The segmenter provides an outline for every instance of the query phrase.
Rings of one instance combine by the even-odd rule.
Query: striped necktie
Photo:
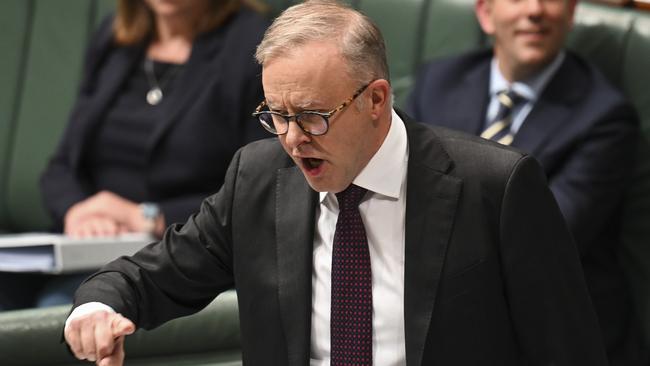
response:
[[[514,139],[514,135],[510,130],[512,122],[512,109],[526,99],[512,90],[503,90],[496,95],[499,102],[499,108],[495,117],[488,127],[481,133],[481,137],[495,141],[504,145],[510,145]]]
[[[340,209],[335,231],[332,258],[331,289],[331,317],[330,321],[331,341],[331,366],[372,366],[372,281],[369,249],[365,230],[358,206],[367,190],[355,185],[351,185],[343,191],[336,194]]]

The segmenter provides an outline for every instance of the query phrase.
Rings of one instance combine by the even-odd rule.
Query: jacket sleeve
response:
[[[75,307],[88,302],[97,301],[108,305],[131,320],[139,327],[151,329],[170,319],[197,312],[208,304],[220,293],[234,286],[231,222],[235,184],[239,167],[240,151],[233,159],[226,175],[225,182],[219,192],[203,201],[200,211],[194,215],[183,225],[174,225],[169,228],[160,242],[150,244],[131,257],[122,257],[108,264],[87,279],[76,292],[74,303]]]
[[[168,226],[175,223],[182,223],[188,220],[189,217],[199,209],[203,200],[207,197],[215,193],[214,190],[213,192],[197,193],[190,193],[175,197],[160,200],[157,204],[158,204],[165,219],[165,224]],[[215,190],[219,188],[216,186]]]
[[[638,131],[638,121],[632,108],[627,104],[619,103],[601,116],[596,124],[580,140],[557,171],[550,172],[549,184],[571,231],[582,255],[589,251],[588,244],[599,241],[594,235],[601,235],[602,231],[592,229],[596,227],[607,227],[620,210],[625,186],[634,168]]]
[[[506,294],[514,327],[525,359],[521,365],[591,365],[607,365],[606,356],[598,322],[588,294],[576,248],[546,182],[543,171],[537,162],[529,156],[524,156],[514,167],[506,185],[501,208],[500,231],[501,240],[500,251]]]

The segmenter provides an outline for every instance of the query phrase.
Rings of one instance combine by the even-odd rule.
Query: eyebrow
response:
[[[317,107],[319,106],[323,106],[326,104],[320,100],[314,100],[310,100],[302,102],[298,102],[298,103],[291,106],[298,111],[313,110],[324,110],[328,108],[324,107]],[[287,110],[284,106],[281,108],[276,108],[272,101],[267,100],[267,105],[271,110],[278,111]]]

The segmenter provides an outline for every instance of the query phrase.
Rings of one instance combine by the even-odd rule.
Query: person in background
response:
[[[116,15],[105,20],[89,43],[79,94],[60,142],[41,178],[41,189],[45,205],[59,230],[73,237],[111,236],[132,232],[148,232],[159,238],[168,224],[185,221],[200,205],[201,200],[213,193],[222,185],[227,166],[237,148],[264,136],[249,113],[263,95],[260,76],[261,70],[254,60],[255,49],[268,25],[268,20],[249,6],[237,0],[119,0]],[[73,291],[85,275],[59,276],[2,273],[0,277],[0,309],[51,305],[71,302]]]
[[[474,8],[483,31],[494,38],[492,50],[479,50],[435,61],[423,67],[405,109],[418,120],[429,124],[443,126],[477,135],[526,151],[540,161],[555,197],[579,249],[587,283],[600,323],[612,365],[638,365],[643,358],[638,352],[638,331],[631,300],[617,257],[619,241],[619,217],[626,180],[633,170],[638,128],[638,119],[632,107],[595,67],[574,53],[564,48],[565,40],[572,26],[577,0],[477,0]]]
[[[279,137],[250,143],[235,154],[221,191],[205,200],[200,211],[183,224],[168,228],[162,240],[128,258],[117,259],[98,271],[80,286],[64,334],[75,356],[105,365],[121,365],[124,359],[123,337],[139,327],[148,329],[204,308],[219,293],[234,286],[238,297],[243,364],[268,366],[341,365],[513,365],[599,366],[607,364],[596,318],[591,305],[575,247],[538,164],[531,156],[463,133],[421,125],[393,109],[384,41],[379,29],[369,18],[339,2],[311,0],[286,9],[272,24],[257,49],[265,95],[255,113],[263,127]]]

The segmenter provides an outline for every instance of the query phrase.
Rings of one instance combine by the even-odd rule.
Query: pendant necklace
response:
[[[177,71],[181,67],[177,65],[171,65],[161,77],[160,82],[156,77],[154,69],[154,63],[152,59],[145,57],[144,64],[144,69],[150,88],[146,94],[147,103],[153,106],[158,105],[162,100],[164,95],[162,89]]]

